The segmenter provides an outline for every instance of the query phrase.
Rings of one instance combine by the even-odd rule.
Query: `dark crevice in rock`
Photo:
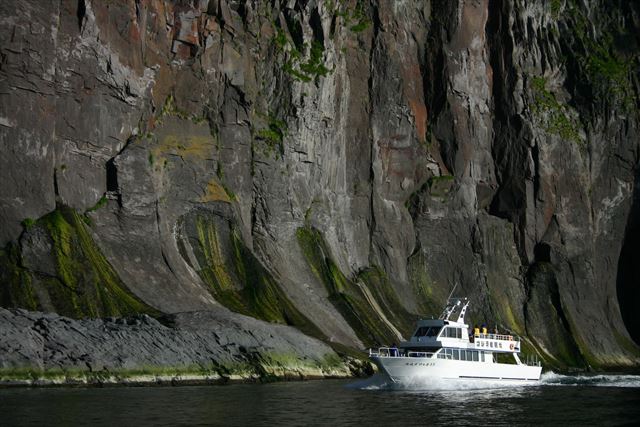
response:
[[[57,170],[58,169],[54,168],[53,179],[54,188],[54,192],[56,199],[59,195],[59,191],[57,175]]]
[[[511,2],[490,2],[486,33],[489,46],[489,58],[493,73],[493,122],[494,134],[492,148],[492,155],[495,167],[497,189],[486,211],[491,215],[507,220],[515,225],[514,238],[522,263],[528,265],[525,247],[526,207],[526,191],[528,152],[528,143],[524,135],[522,119],[512,112],[518,109],[514,104],[513,93],[517,92],[517,81],[513,76],[518,75],[513,71],[518,68],[513,62],[514,41],[512,37],[504,35],[514,31],[514,37],[518,37],[524,29],[518,28],[517,21],[513,30],[509,30],[509,17],[513,14]]]
[[[440,155],[445,166],[452,173],[454,169],[456,148],[454,134],[452,126],[453,122],[447,100],[447,89],[449,85],[447,78],[448,69],[446,65],[445,54],[442,47],[445,43],[446,33],[443,23],[448,21],[447,7],[434,10],[425,48],[426,56],[424,63],[424,70],[422,74],[425,103],[432,119],[429,124],[428,141],[432,135],[439,143]]]
[[[540,165],[540,150],[537,143],[531,150],[533,161],[534,172],[533,177],[534,197],[534,201],[538,199],[540,188],[540,171],[539,173]]]
[[[81,32],[86,12],[86,7],[85,0],[78,0],[77,10],[76,14],[78,22],[78,27]]]
[[[142,15],[140,0],[135,0],[135,6],[136,20],[139,24],[141,21],[141,13]]]
[[[300,19],[298,15],[294,10],[290,9],[286,9],[283,13],[286,23],[288,29],[294,43],[296,49],[300,52],[304,52],[304,36]]]
[[[244,1],[232,0],[230,1],[229,2],[229,8],[234,11],[242,18],[244,24],[245,22],[246,25],[248,14],[248,10],[246,5]]]
[[[549,245],[545,243],[540,243],[535,246],[534,251],[535,262],[551,262],[551,249]]]
[[[621,314],[626,327],[632,339],[638,344],[640,344],[640,317],[637,313],[637,310],[640,305],[640,271],[640,174],[636,172],[636,177],[634,189],[634,196],[632,206],[628,216],[623,245],[618,262],[617,281],[617,296],[620,307]]]
[[[310,14],[309,24],[313,33],[314,40],[319,42],[324,46],[324,34],[322,26],[322,20],[319,13],[318,9],[313,8]]]
[[[376,227],[376,222],[374,201],[375,193],[375,173],[374,169],[375,159],[375,146],[376,142],[373,137],[371,127],[371,123],[369,123],[368,131],[370,136],[371,146],[369,150],[369,175],[370,189],[368,202],[369,206],[368,212],[369,218],[369,234],[368,238],[369,246],[368,250],[370,255],[374,253],[374,235]],[[375,73],[374,68],[376,47],[381,27],[381,23],[379,15],[379,8],[376,4],[372,9],[373,28],[369,54],[369,65],[370,69],[369,76],[367,83],[368,97],[367,95],[368,104],[367,111],[373,111],[374,107],[374,77]]]
[[[114,162],[114,157],[106,163],[106,184],[108,192],[117,192],[118,188],[117,169]]]

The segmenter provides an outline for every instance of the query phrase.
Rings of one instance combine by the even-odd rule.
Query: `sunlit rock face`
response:
[[[470,322],[487,322],[529,338],[526,345],[557,366],[625,367],[640,364],[640,327],[633,310],[640,305],[638,290],[638,66],[640,12],[635,2],[598,0],[533,2],[345,0],[341,1],[137,0],[9,1],[0,3],[0,147],[0,280],[1,306],[55,312],[76,318],[216,310],[222,305],[237,313],[274,323],[287,324],[328,343],[355,348],[407,338],[416,316],[437,314],[451,288],[472,299]]]

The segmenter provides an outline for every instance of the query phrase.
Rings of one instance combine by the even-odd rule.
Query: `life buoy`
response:
[[[514,345],[512,342],[510,345],[510,350],[513,350],[514,349]]]

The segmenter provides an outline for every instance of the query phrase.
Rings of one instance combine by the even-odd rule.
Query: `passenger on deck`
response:
[[[478,326],[477,327],[477,323],[474,327],[474,336],[477,337],[480,335],[480,330]]]
[[[497,335],[499,334],[497,326],[495,326],[493,330],[493,332],[496,336]]]
[[[487,335],[488,332],[486,324],[482,324],[482,333],[483,335]]]

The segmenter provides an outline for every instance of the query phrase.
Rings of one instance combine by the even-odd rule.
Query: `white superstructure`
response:
[[[528,364],[523,363],[518,356],[521,346],[520,338],[508,334],[470,333],[468,325],[464,323],[464,318],[469,302],[466,298],[451,298],[439,319],[418,320],[416,329],[409,341],[402,342],[399,347],[384,347],[370,351],[370,359],[394,382],[412,382],[416,380],[441,379],[469,379],[527,383],[539,380],[542,369],[539,362]],[[497,362],[499,357],[512,359],[512,363]],[[458,313],[457,321],[450,320],[454,313]]]

